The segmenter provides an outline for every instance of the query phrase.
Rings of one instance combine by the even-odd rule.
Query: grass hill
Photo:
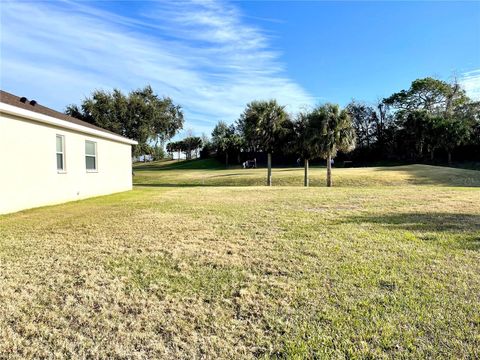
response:
[[[335,188],[324,188],[325,168],[312,168],[312,188],[302,188],[302,169],[274,169],[274,184],[286,186],[246,186],[264,184],[266,169],[224,169],[212,160],[136,164],[133,191],[0,216],[0,357],[12,358],[193,359],[480,359],[480,172],[420,165],[333,170]]]
[[[178,161],[167,161],[138,164],[134,167],[134,184],[140,186],[260,186],[265,185],[266,169],[245,169],[237,167],[225,170],[224,165],[213,159],[204,160]],[[388,186],[417,185],[457,186],[480,187],[480,171],[418,164],[401,166],[360,168],[333,168],[333,175],[334,186],[343,187]],[[273,186],[303,186],[303,168],[273,168]],[[312,167],[310,171],[310,186],[325,186],[326,169],[322,167]]]

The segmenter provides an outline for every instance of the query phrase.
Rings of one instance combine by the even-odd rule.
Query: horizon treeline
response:
[[[459,160],[480,160],[480,101],[471,100],[457,81],[450,83],[429,77],[413,81],[409,88],[395,93],[372,106],[360,101],[352,100],[344,109],[350,117],[355,132],[356,148],[348,154],[340,150],[339,155],[343,160],[354,160],[354,163],[363,163],[385,161],[420,162],[450,162],[454,159]],[[228,125],[221,120],[215,127],[210,142],[204,141],[202,155],[216,155],[220,158],[228,157],[232,159],[239,159],[241,153],[265,152],[254,140],[245,125],[243,113],[234,124]],[[280,141],[275,147],[276,158],[284,158],[285,163],[296,157],[303,158],[301,151],[292,155],[292,143]],[[288,114],[288,121],[292,124],[284,126],[293,133],[295,128],[305,115],[305,111],[297,114]]]
[[[204,157],[215,156],[228,162],[239,163],[249,156],[257,156],[265,163],[273,154],[277,163],[290,164],[298,159],[306,160],[298,132],[312,113],[320,109],[321,105],[295,114],[287,113],[284,106],[274,100],[264,101],[254,100],[246,106],[245,110],[232,125],[220,120],[213,130],[210,138],[204,135],[200,138],[190,134],[182,140],[168,143],[184,126],[183,109],[168,97],[158,97],[150,86],[125,94],[116,88],[111,92],[96,90],[79,105],[68,105],[65,113],[139,142],[132,150],[133,155],[150,154],[156,159],[165,157],[165,149],[171,155],[184,153],[187,159],[199,154]],[[413,81],[409,88],[396,92],[372,105],[354,99],[342,110],[348,115],[355,134],[355,147],[347,152],[339,148],[338,159],[351,161],[357,165],[384,161],[401,162],[424,162],[431,163],[469,160],[480,161],[480,101],[470,99],[458,81],[448,82],[428,77]],[[323,158],[318,150],[310,160]]]

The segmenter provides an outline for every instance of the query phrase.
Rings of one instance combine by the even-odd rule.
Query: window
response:
[[[56,152],[57,172],[61,172],[65,171],[65,145],[64,136],[62,135],[56,135]]]
[[[86,170],[88,171],[92,171],[92,172],[97,170],[97,146],[96,142],[90,141],[86,140],[88,141],[85,141],[85,150]]]

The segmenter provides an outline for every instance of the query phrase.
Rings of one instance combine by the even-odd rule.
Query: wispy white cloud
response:
[[[24,95],[61,110],[69,103],[79,102],[94,89],[117,87],[127,91],[150,83],[159,94],[170,96],[185,108],[188,127],[200,132],[209,131],[218,120],[234,121],[247,103],[254,99],[276,98],[292,112],[315,101],[301,86],[287,77],[278,52],[271,49],[270,34],[248,23],[238,8],[228,3],[190,1],[192,2],[137,3],[129,16],[94,7],[90,3],[54,2],[2,2],[1,40],[1,88]]]
[[[476,100],[480,100],[480,69],[470,71],[463,74],[459,81],[466,91],[469,97]]]

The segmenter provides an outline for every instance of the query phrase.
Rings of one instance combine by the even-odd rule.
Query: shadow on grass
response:
[[[196,159],[192,160],[187,160],[167,162],[163,162],[143,163],[134,165],[133,170],[136,171],[151,171],[174,170],[225,170],[225,165],[221,163],[215,159]]]
[[[400,166],[396,166],[385,168],[377,168],[376,171],[381,172],[403,172],[412,176],[410,183],[416,185],[434,185],[458,187],[480,187],[480,171],[447,167],[415,164],[416,165]]]
[[[373,215],[360,215],[346,218],[343,222],[354,223],[369,223],[378,224],[388,228],[409,231],[440,233],[447,233],[459,235],[460,239],[458,245],[465,249],[476,250],[480,250],[480,214],[427,213],[402,213],[398,214]],[[435,237],[425,236],[419,236],[426,241],[436,239]]]
[[[480,215],[474,214],[432,213],[402,213],[398,214],[374,215],[361,215],[348,218],[348,222],[359,223],[371,223],[380,224],[389,227],[409,230],[446,232],[451,231],[480,231]]]
[[[184,188],[193,187],[218,187],[218,185],[212,184],[194,184],[196,183],[182,184],[162,183],[149,184],[139,183],[133,183],[133,186],[138,187],[151,187],[156,188],[154,187],[163,188],[177,188],[186,187]],[[224,185],[222,186],[226,186],[228,185]],[[230,185],[233,186],[235,185]]]
[[[209,178],[220,178],[229,177],[242,176],[246,174],[244,173],[228,173],[230,174],[215,175]]]

